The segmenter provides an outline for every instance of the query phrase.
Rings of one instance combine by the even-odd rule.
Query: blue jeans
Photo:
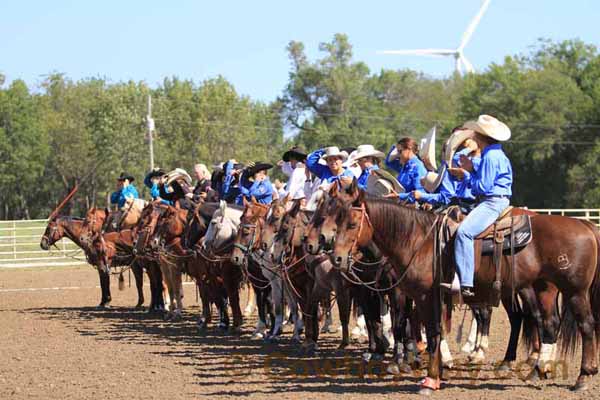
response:
[[[481,202],[477,207],[472,210],[457,229],[455,243],[455,259],[460,280],[461,287],[473,287],[475,262],[474,245],[474,238],[480,234],[497,219],[502,212],[509,206],[510,200],[507,198],[502,198],[490,197]]]

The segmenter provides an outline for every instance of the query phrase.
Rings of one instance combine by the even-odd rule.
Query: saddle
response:
[[[494,290],[494,294],[492,297],[492,304],[498,306],[500,301],[501,285],[502,261],[503,256],[509,256],[510,264],[510,276],[514,276],[515,271],[514,256],[531,242],[533,238],[531,227],[531,219],[530,215],[513,215],[514,207],[510,206],[502,212],[495,222],[475,238],[475,253],[476,265],[481,265],[481,256],[492,256],[495,273],[495,278],[492,286]],[[443,227],[444,231],[442,237],[442,242],[447,243],[455,238],[456,231],[465,216],[458,207],[452,207],[446,210],[447,222]]]

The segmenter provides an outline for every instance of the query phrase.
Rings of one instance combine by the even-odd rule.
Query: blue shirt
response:
[[[240,189],[240,193],[236,199],[236,203],[239,205],[243,205],[243,196],[249,201],[253,196],[257,202],[264,204],[270,204],[272,201],[273,187],[268,177],[261,181],[249,182],[243,176],[242,183],[239,188]]]
[[[479,168],[470,173],[466,171],[464,179],[469,181],[472,192],[475,197],[505,196],[512,197],[512,189],[513,175],[511,163],[503,151],[499,142],[486,147],[482,152],[481,161]]]
[[[451,203],[453,198],[457,198],[465,200],[474,200],[475,198],[471,192],[470,182],[467,179],[459,180],[446,170],[440,184],[435,193],[422,193],[421,196],[420,201],[436,205],[447,205]],[[461,154],[467,156],[470,152],[470,149],[466,148],[458,152],[456,152],[453,158],[453,166],[458,167]],[[471,158],[475,169],[478,169],[481,159],[478,157]],[[443,165],[448,165],[444,160]]]
[[[357,181],[358,187],[361,189],[366,190],[367,184],[368,179],[371,173],[371,171],[380,169],[378,165],[374,165],[370,167],[369,167],[362,171],[361,175],[360,176]]]
[[[306,163],[306,167],[314,174],[324,182],[331,183],[337,180],[342,177],[354,178],[354,175],[351,170],[345,168],[340,175],[334,175],[331,171],[328,166],[323,165],[319,164],[319,160],[325,152],[325,149],[320,149],[311,153],[307,156]]]
[[[149,173],[145,178],[144,181],[144,185],[150,189],[150,193],[153,201],[160,197],[160,190],[158,184],[159,183],[152,182],[151,178]],[[169,201],[164,199],[161,199],[161,203],[169,205],[172,205],[172,202]]]
[[[399,194],[399,200],[406,200],[411,203],[414,202],[414,198],[410,192],[417,190],[421,192],[425,192],[420,181],[428,173],[422,161],[415,155],[404,164],[401,164],[400,160],[396,159],[394,160],[390,160],[390,156],[395,147],[393,145],[386,158],[385,163],[387,167],[397,172],[398,174],[397,179],[400,184],[404,187],[406,192]]]
[[[126,187],[112,193],[111,196],[111,204],[118,204],[119,208],[123,207],[127,198],[132,198],[136,199],[139,198],[138,192],[134,185],[131,184]]]

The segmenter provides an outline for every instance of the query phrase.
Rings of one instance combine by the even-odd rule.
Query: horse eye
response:
[[[246,235],[250,234],[250,230],[248,228],[244,228],[242,232],[243,232],[244,235]]]
[[[355,229],[357,226],[357,224],[355,223],[350,223],[349,225],[348,223],[348,228],[351,229]]]

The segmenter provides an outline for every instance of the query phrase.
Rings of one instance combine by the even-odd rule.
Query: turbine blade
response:
[[[481,19],[483,15],[486,11],[488,7],[491,0],[484,0],[482,5],[477,14],[470,23],[466,31],[464,32],[458,51],[462,51],[467,44],[470,40]]]
[[[470,63],[466,57],[462,56],[461,55],[460,60],[464,66],[467,73],[471,73],[475,72],[475,71],[472,64]]]
[[[410,55],[429,56],[433,56],[435,57],[452,55],[456,54],[456,50],[446,49],[415,49],[413,50],[391,50],[379,51],[378,54],[397,55]]]

